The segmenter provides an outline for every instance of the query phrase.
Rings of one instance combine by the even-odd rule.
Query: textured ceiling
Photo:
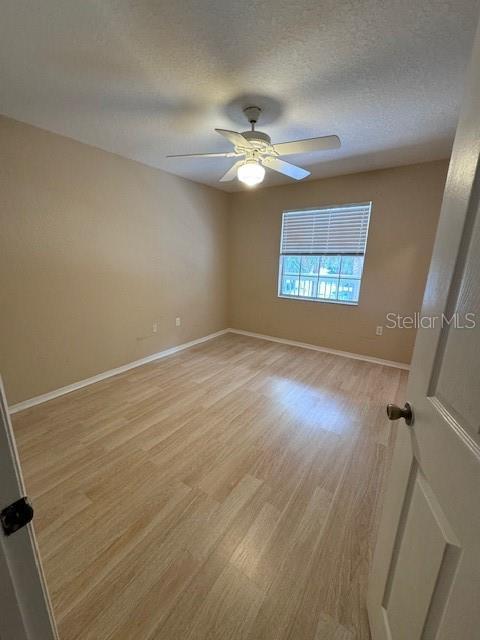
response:
[[[228,142],[212,131],[216,127],[245,130],[240,108],[252,100],[252,93],[266,114],[261,124],[275,142],[337,133],[342,141],[342,149],[288,158],[311,170],[313,178],[447,157],[452,143],[460,101],[463,73],[468,59],[478,13],[478,0],[173,0],[0,0],[0,112],[15,118],[204,183],[231,190],[240,188],[238,181],[220,185],[218,179],[232,163],[231,159],[167,160],[165,154],[230,150]],[[271,174],[265,184],[287,183],[290,179]]]

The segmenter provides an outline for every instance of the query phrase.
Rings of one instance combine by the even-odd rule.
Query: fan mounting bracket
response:
[[[244,113],[248,121],[252,126],[252,130],[254,126],[257,123],[261,113],[261,108],[252,105],[247,107],[243,109],[243,113]]]

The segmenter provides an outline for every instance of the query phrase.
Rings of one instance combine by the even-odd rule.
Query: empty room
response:
[[[480,391],[480,45],[478,0],[358,0],[135,1],[3,0],[0,9],[0,640],[479,640],[480,623],[480,423],[475,407]]]

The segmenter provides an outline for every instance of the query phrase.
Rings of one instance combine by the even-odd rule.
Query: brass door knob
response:
[[[410,426],[414,424],[414,416],[413,409],[410,403],[406,402],[403,409],[395,404],[387,404],[387,415],[390,420],[397,420],[401,418],[405,419],[406,424]]]

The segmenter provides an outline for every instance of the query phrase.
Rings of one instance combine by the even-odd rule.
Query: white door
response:
[[[422,323],[436,326],[418,331],[408,388],[408,399],[413,406],[414,422],[410,427],[400,419],[391,473],[383,510],[368,592],[368,610],[373,640],[480,640],[480,209],[480,38],[477,34],[452,156],[422,311]],[[466,314],[476,314],[476,328],[460,328],[460,324],[471,325],[472,317]],[[442,313],[446,320],[441,327]]]
[[[33,528],[30,523],[7,536],[5,532],[15,529],[15,515],[13,510],[7,511],[6,508],[26,496],[2,383],[0,378],[0,510],[2,514],[0,528],[0,640],[57,640],[58,638],[39,557]],[[15,513],[21,511],[18,506]]]

